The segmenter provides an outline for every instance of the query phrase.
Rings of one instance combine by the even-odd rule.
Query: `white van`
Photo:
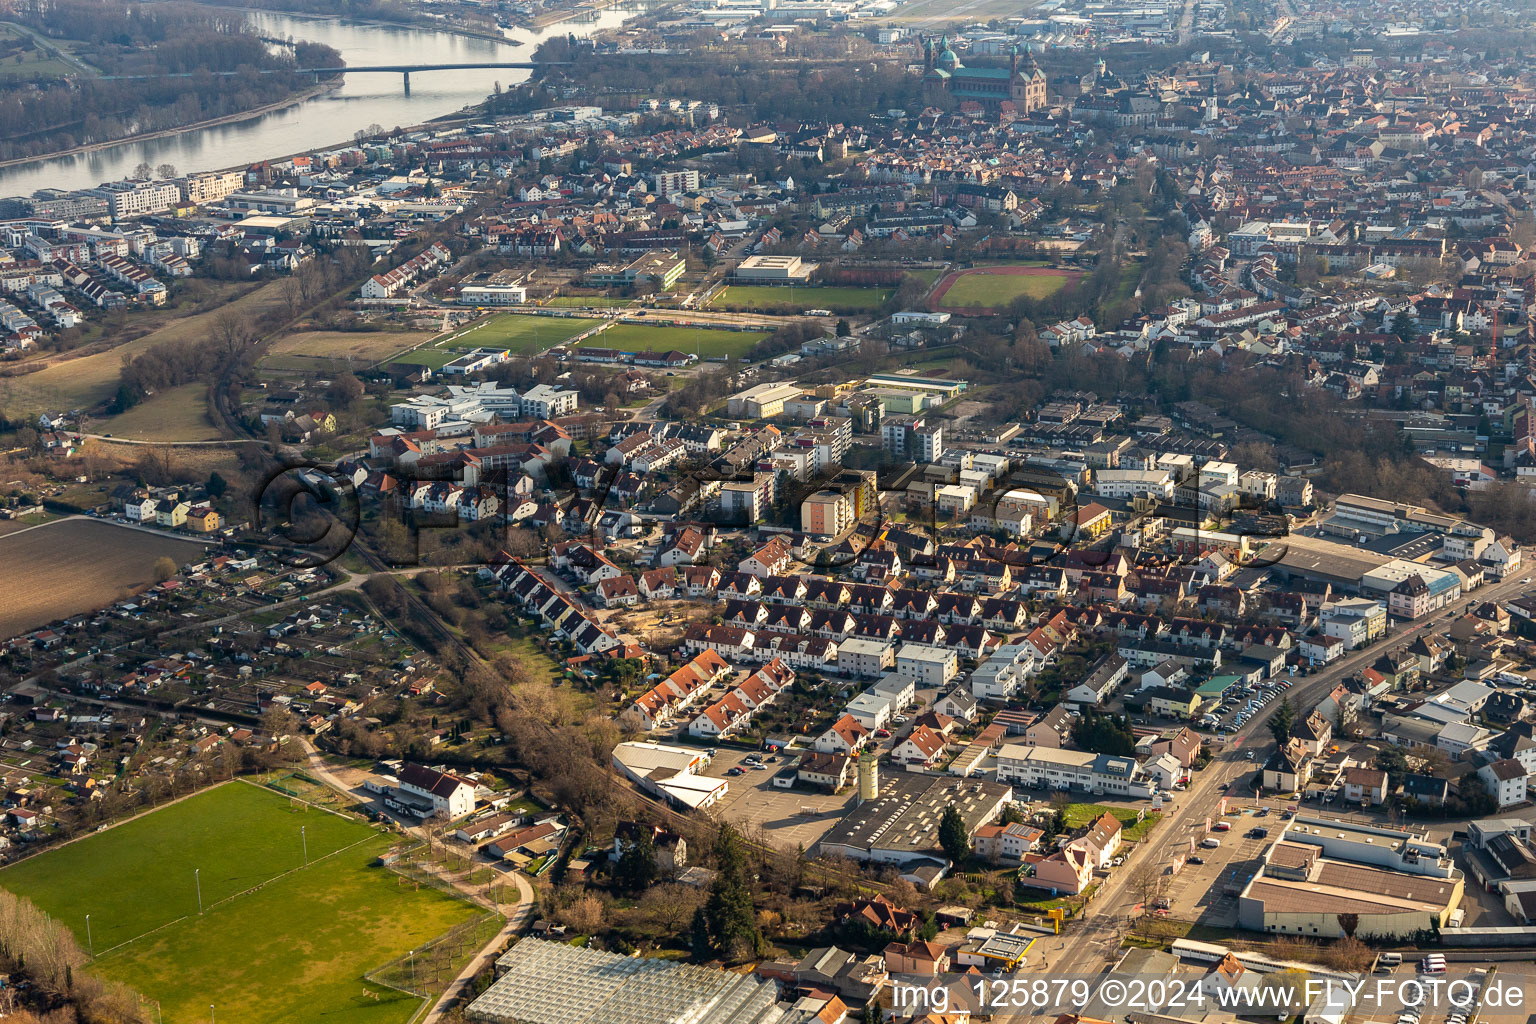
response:
[[[1379,954],[1377,961],[1378,967],[1384,967],[1393,968],[1401,965],[1403,958],[1400,953],[1389,952]]]
[[[1207,837],[1202,840],[1200,845],[1205,848],[1210,849],[1218,848],[1221,844],[1219,839],[1214,837]]]

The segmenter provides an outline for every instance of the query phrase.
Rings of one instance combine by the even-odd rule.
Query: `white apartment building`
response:
[[[575,413],[578,407],[579,395],[576,391],[562,390],[550,385],[538,384],[521,395],[521,415],[526,418],[550,419]]]
[[[938,462],[944,453],[942,425],[928,424],[922,417],[894,416],[882,420],[882,443],[886,450],[915,462]]]
[[[955,650],[923,644],[906,643],[896,652],[896,670],[899,677],[924,687],[941,686],[954,678],[958,671],[958,656]]]
[[[91,193],[107,199],[111,216],[116,220],[165,212],[176,207],[181,200],[181,187],[174,182],[160,181],[123,181],[107,183]]]
[[[216,202],[241,189],[244,183],[243,173],[239,171],[201,173],[188,176],[182,186],[183,196],[187,202],[199,205]]]
[[[1119,499],[1134,498],[1145,494],[1162,499],[1171,499],[1174,491],[1173,475],[1166,469],[1139,470],[1135,469],[1100,469],[1094,473],[1094,493],[1107,497]]]
[[[1355,649],[1373,642],[1385,634],[1387,623],[1387,608],[1382,602],[1359,598],[1352,598],[1324,604],[1320,609],[1319,618],[1324,635],[1341,639],[1349,649]]]

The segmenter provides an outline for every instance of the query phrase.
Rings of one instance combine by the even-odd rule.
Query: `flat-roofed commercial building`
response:
[[[651,283],[663,291],[670,289],[686,270],[686,262],[677,252],[669,250],[657,250],[643,254],[626,265],[600,264],[590,269],[584,276],[585,283],[594,287],[632,287],[639,284]]]
[[[988,823],[995,821],[1014,796],[1011,786],[986,780],[957,781],[951,777],[901,773],[880,774],[875,797],[860,802],[819,842],[817,853],[846,856],[858,860],[907,865],[928,860],[942,865],[945,859],[938,841],[938,828],[945,809],[953,805],[961,816],[969,836]]]
[[[752,255],[743,260],[732,274],[737,280],[762,284],[805,284],[820,264],[803,262],[799,256],[787,255]]]
[[[1238,924],[1249,930],[1334,939],[1349,934],[1379,938],[1407,938],[1445,926],[1464,894],[1464,876],[1448,857],[1445,847],[1419,832],[1301,814],[1287,824],[1284,834],[1261,856],[1261,868],[1239,896]]]
[[[803,394],[803,389],[795,384],[780,382],[770,382],[756,385],[730,397],[727,404],[728,416],[754,419],[769,419],[782,414],[785,403]]]
[[[1051,747],[1013,743],[1004,745],[997,753],[997,780],[1001,782],[1029,787],[1064,791],[1075,788],[1098,794],[1108,793],[1149,799],[1157,789],[1157,783],[1148,777],[1134,759]]]

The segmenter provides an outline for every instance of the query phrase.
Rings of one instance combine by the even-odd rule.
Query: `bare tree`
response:
[[[650,887],[639,900],[639,907],[649,919],[663,925],[668,934],[676,934],[691,917],[696,909],[703,905],[705,894],[698,888],[678,883],[667,883]]]
[[[558,913],[558,917],[566,926],[584,935],[589,935],[601,929],[606,918],[606,909],[601,899],[594,895],[585,895]]]
[[[296,275],[290,275],[282,280],[279,286],[280,295],[290,320],[296,319],[305,306],[302,283]]]
[[[1138,869],[1129,882],[1130,889],[1144,909],[1148,908],[1166,893],[1169,880],[1162,866],[1157,864],[1147,864]]]
[[[226,308],[215,317],[212,326],[213,338],[230,358],[238,357],[250,342],[254,340],[254,331],[245,316],[234,308]]]

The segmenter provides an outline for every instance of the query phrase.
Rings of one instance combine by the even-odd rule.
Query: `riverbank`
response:
[[[301,104],[341,86],[342,75],[286,98],[247,110],[172,128],[135,134],[116,139],[78,146],[69,149],[0,161],[0,170],[7,168],[105,150],[119,146],[172,137],[186,132],[238,123]]]
[[[282,16],[294,19],[378,27],[437,32],[490,41],[506,45],[521,46],[523,42],[497,33],[488,32],[431,20],[417,22],[321,13],[209,3],[205,1],[206,6],[249,14]]]
[[[305,39],[335,48],[348,66],[449,65],[420,78],[412,73],[412,93],[402,94],[398,77],[344,73],[340,89],[262,115],[243,112],[245,120],[203,128],[190,127],[161,138],[97,146],[96,151],[13,162],[0,171],[0,195],[29,195],[42,188],[87,189],[130,176],[138,164],[171,163],[183,172],[246,167],[287,154],[311,153],[355,144],[357,132],[375,124],[390,132],[403,125],[442,127],[479,115],[497,83],[510,89],[538,74],[528,69],[455,69],[463,61],[517,61],[551,35],[585,36],[622,25],[633,16],[627,5],[536,33],[520,28],[507,30],[515,38],[494,42],[462,37],[451,32],[364,25],[342,19],[320,19],[263,12],[244,13],[258,34],[275,39]],[[232,0],[247,5],[254,0]]]
[[[531,24],[531,28],[536,31],[542,30],[564,22],[587,16],[595,16],[603,11],[622,6],[632,0],[585,0],[568,9],[550,12],[535,19]]]

